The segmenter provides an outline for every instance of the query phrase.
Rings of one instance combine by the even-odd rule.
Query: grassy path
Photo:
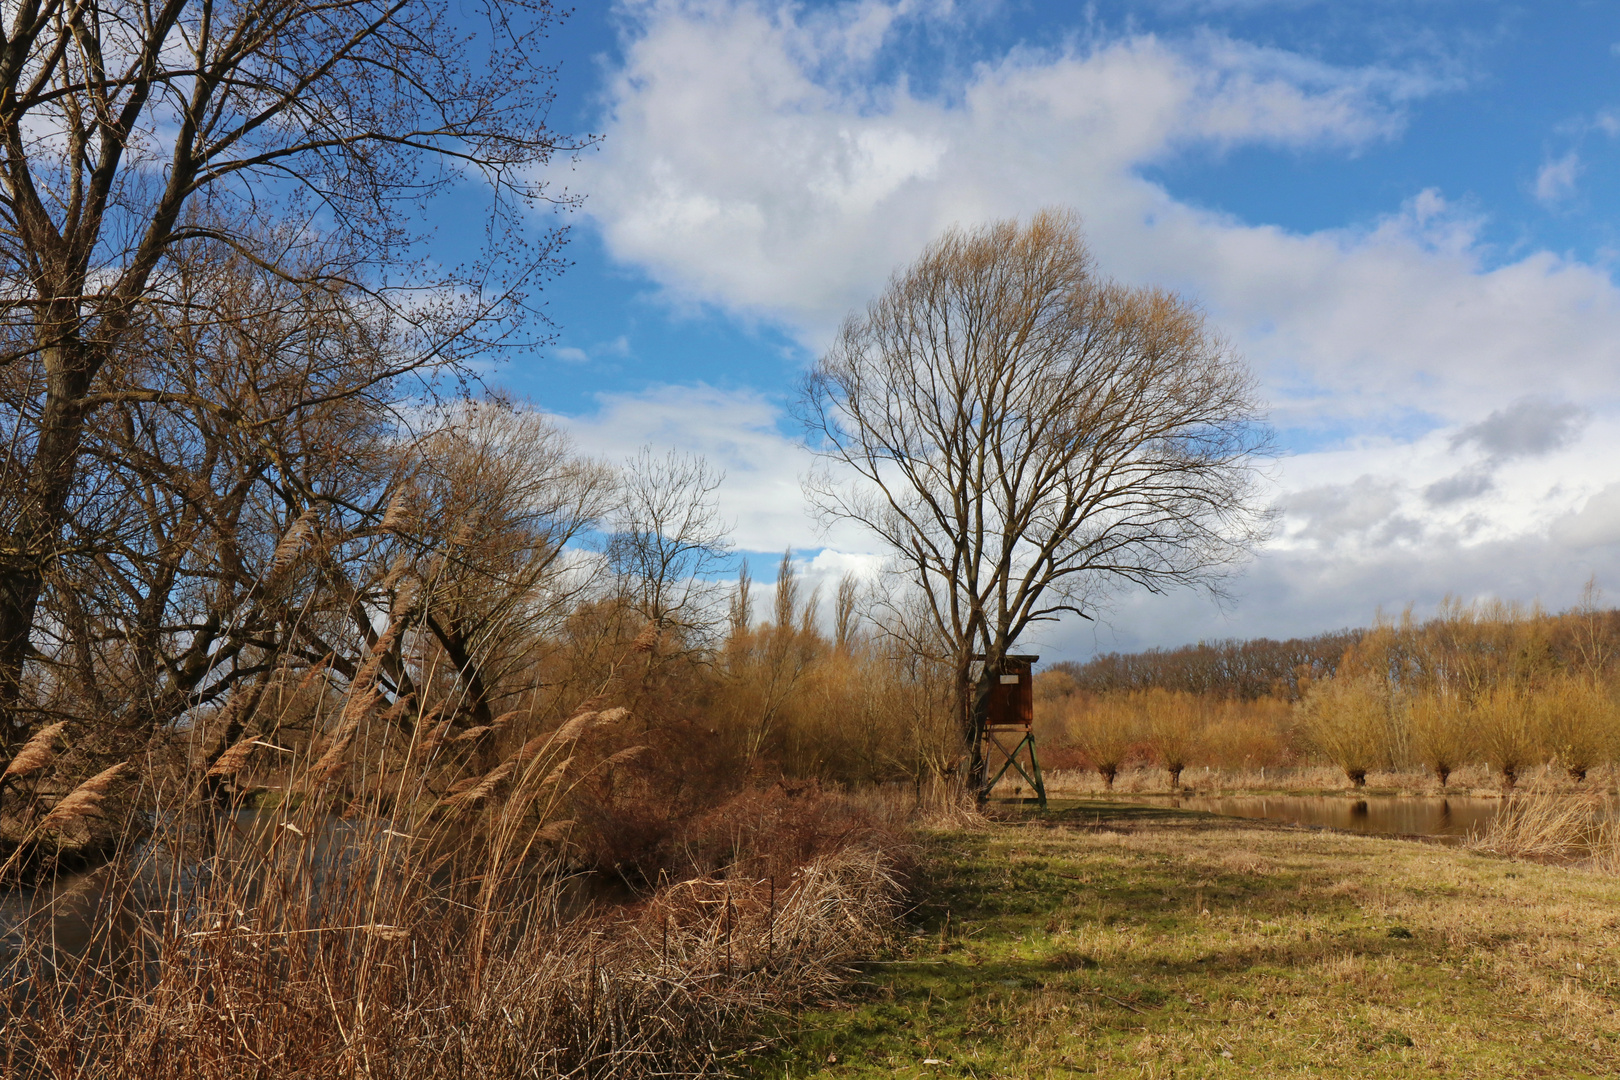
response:
[[[1412,842],[1306,831],[1177,811],[1067,802],[1047,816],[925,838],[920,855],[914,935],[869,969],[859,997],[844,1007],[802,1014],[785,1024],[772,1051],[750,1063],[749,1074],[761,1077],[1179,1077],[1232,1076],[1438,1077],[1609,1076],[1620,1073],[1620,880]]]

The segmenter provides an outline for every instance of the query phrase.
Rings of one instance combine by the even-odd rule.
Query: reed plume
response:
[[[311,533],[316,512],[313,506],[303,512],[289,527],[275,548],[271,561],[272,573],[278,573],[286,569],[298,556]]]
[[[223,753],[208,770],[205,775],[210,778],[224,778],[233,776],[245,767],[253,751],[263,744],[257,735],[249,735],[240,739]]]
[[[576,822],[571,819],[564,819],[551,822],[542,827],[535,835],[538,840],[554,842],[566,839]]]
[[[458,809],[462,809],[475,805],[492,794],[496,787],[513,773],[518,763],[515,757],[502,763],[492,770],[474,785],[462,791],[454,793],[442,801],[440,805]]]
[[[16,778],[38,772],[48,766],[55,756],[54,743],[66,726],[66,721],[51,724],[39,730],[25,743],[0,776],[0,786]]]
[[[82,819],[100,816],[101,802],[110,786],[128,766],[128,762],[119,762],[83,782],[59,802],[39,823],[38,830],[43,831],[53,828],[60,829]]]
[[[344,707],[339,726],[326,750],[310,771],[312,778],[318,782],[330,780],[338,774],[346,764],[345,755],[357,732],[361,721],[380,699],[380,692],[373,687],[362,693],[351,695]]]

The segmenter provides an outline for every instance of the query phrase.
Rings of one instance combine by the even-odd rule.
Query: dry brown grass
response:
[[[1601,818],[1609,803],[1602,795],[1589,792],[1573,794],[1529,786],[1508,797],[1483,834],[1470,839],[1470,847],[1506,855],[1564,861],[1586,856],[1591,853]]]
[[[897,891],[883,854],[854,847],[813,860],[781,883],[705,878],[673,883],[640,908],[569,916],[559,908],[565,882],[545,878],[493,905],[480,903],[477,891],[435,890],[397,864],[384,879],[319,880],[272,856],[267,876],[252,881],[212,880],[195,893],[178,888],[159,901],[130,892],[102,897],[103,911],[124,911],[77,956],[62,956],[40,934],[30,938],[11,969],[1,1040],[7,1076],[134,1078],[270,1076],[512,1077],[693,1075],[710,1069],[758,1012],[823,997],[845,981],[844,964],[883,937]],[[285,827],[269,843],[292,853],[310,842]],[[366,862],[389,854],[386,834],[362,842]]]
[[[682,1076],[711,1071],[760,1013],[823,997],[847,980],[846,964],[883,938],[896,911],[896,846],[880,815],[816,784],[698,788],[664,809],[652,844],[622,844],[622,815],[673,798],[669,780],[692,768],[676,734],[651,732],[623,709],[585,708],[552,729],[504,731],[513,713],[447,737],[434,722],[403,731],[369,682],[327,708],[332,726],[286,746],[248,733],[218,754],[186,753],[174,772],[143,772],[133,778],[155,789],[151,802],[134,805],[113,860],[69,890],[42,887],[0,961],[0,1074],[27,1078],[434,1077]],[[80,829],[106,811],[130,770],[123,762],[102,771],[37,813],[0,875],[47,837]],[[243,797],[266,778],[274,782],[259,810],[243,809]],[[927,808],[914,804],[887,815],[896,822]]]
[[[890,855],[857,843],[813,856],[780,876],[754,878],[720,871],[669,883],[635,904],[566,868],[566,822],[554,820],[519,835],[448,830],[377,817],[341,820],[308,809],[176,822],[100,876],[86,907],[87,938],[66,952],[47,904],[17,934],[19,947],[0,977],[0,1072],[16,1077],[432,1077],[680,1076],[709,1071],[761,1011],[823,998],[846,980],[845,965],[885,936],[899,895]]]
[[[781,1052],[759,1063],[754,1075],[799,1077],[1044,1076],[1150,1077],[1301,1076],[1345,1078],[1607,1076],[1620,1069],[1620,1010],[1617,1006],[1620,882],[1588,868],[1537,864],[1455,848],[1092,802],[995,824],[985,832],[929,837],[919,857],[919,930],[900,963],[880,968],[864,1001],[802,1017]]]

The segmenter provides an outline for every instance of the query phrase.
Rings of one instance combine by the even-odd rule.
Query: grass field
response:
[[[1304,830],[1178,811],[1070,801],[1047,814],[1000,822],[980,830],[929,833],[918,852],[912,934],[868,968],[851,1001],[784,1020],[770,1047],[746,1069],[756,1077],[966,1077],[1443,1076],[1447,1077],[1606,1076],[1620,1072],[1620,881],[1584,871],[1515,861],[1429,844]]]

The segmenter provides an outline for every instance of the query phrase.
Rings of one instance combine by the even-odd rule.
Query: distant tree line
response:
[[[1558,614],[1501,602],[1443,601],[1434,618],[1418,623],[1408,610],[1399,620],[1302,639],[1207,642],[1177,649],[1103,655],[1084,664],[1058,663],[1037,676],[1037,723],[1053,761],[1075,753],[1075,764],[1096,769],[1107,784],[1128,763],[1151,763],[1164,770],[1173,786],[1188,766],[1247,767],[1326,761],[1338,766],[1356,787],[1374,770],[1422,767],[1442,785],[1462,766],[1484,765],[1510,790],[1529,771],[1553,764],[1579,783],[1595,768],[1620,763],[1620,611],[1600,607],[1593,587],[1578,605]]]
[[[1303,638],[1205,641],[1171,649],[1154,648],[1139,653],[1106,653],[1083,663],[1060,662],[1047,669],[1067,675],[1079,690],[1094,694],[1155,689],[1252,701],[1267,696],[1297,700],[1302,692],[1302,681],[1333,676],[1346,651],[1361,641],[1368,630],[1346,628]]]

